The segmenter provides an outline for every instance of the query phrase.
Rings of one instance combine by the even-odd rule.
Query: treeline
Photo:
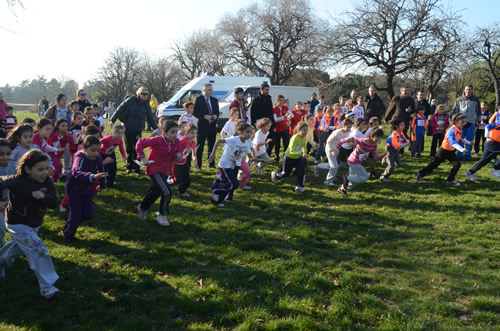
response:
[[[277,1],[253,3],[223,17],[214,29],[197,31],[183,39],[173,42],[171,57],[156,58],[133,49],[119,47],[113,50],[91,80],[82,87],[97,101],[122,100],[127,89],[135,90],[139,85],[144,85],[162,101],[167,100],[186,82],[207,72],[217,75],[244,75],[255,76],[260,73],[268,76],[273,84],[311,86],[318,87],[331,103],[341,94],[348,94],[353,87],[364,93],[370,84],[376,85],[379,95],[387,100],[398,93],[397,88],[407,84],[415,94],[417,90],[423,89],[429,99],[436,98],[441,103],[449,102],[462,93],[465,85],[472,83],[478,96],[489,102],[491,107],[498,106],[500,82],[500,29],[497,24],[489,27],[478,27],[469,32],[458,11],[453,13],[442,0],[399,1],[395,0],[364,0],[356,2],[353,9],[328,20],[319,18],[308,0],[277,0]],[[61,81],[40,77],[13,87],[8,86],[0,88],[7,101],[36,102],[43,94],[52,99],[55,95],[54,89],[59,83],[61,90],[72,85],[71,80]],[[326,71],[339,73],[331,77]]]

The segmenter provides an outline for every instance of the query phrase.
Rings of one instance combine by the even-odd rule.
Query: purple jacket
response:
[[[93,175],[100,172],[104,172],[102,163],[102,159],[99,155],[94,161],[88,158],[83,151],[79,151],[74,154],[73,164],[67,178],[66,188],[68,188],[79,191],[87,191],[92,192],[94,181]],[[105,178],[99,180],[100,188],[106,188],[106,182]]]

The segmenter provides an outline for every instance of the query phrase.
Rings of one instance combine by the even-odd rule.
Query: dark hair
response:
[[[7,139],[1,138],[0,139],[0,147],[9,147],[9,149],[12,149],[10,144]]]
[[[244,92],[243,88],[239,87],[236,87],[234,91],[234,94],[236,94]]]
[[[101,132],[97,126],[93,125],[89,125],[85,127],[84,127],[83,131],[83,135],[85,136],[90,135],[94,135],[98,133],[100,134]]]
[[[36,124],[36,121],[34,119],[30,118],[25,118],[22,122],[23,124],[34,123]]]
[[[190,101],[186,101],[183,105],[183,108],[186,109],[190,107],[190,106],[194,106],[194,103]]]
[[[28,131],[33,134],[33,127],[27,124],[21,124],[16,127],[10,131],[6,139],[7,139],[10,144],[11,148],[12,149],[16,148],[17,144],[20,142],[20,138],[23,133],[27,131]]]
[[[16,169],[17,170],[17,174],[20,175],[28,176],[28,172],[27,174],[25,167],[32,168],[39,162],[49,161],[49,156],[45,153],[37,149],[33,149],[25,153],[18,162]]]
[[[62,98],[66,97],[66,95],[62,93],[59,93],[56,97],[56,102],[59,103],[59,102]]]
[[[78,104],[79,105],[78,101],[76,100],[75,100],[71,101],[71,103],[69,104],[69,108],[71,108],[73,105]]]
[[[171,129],[173,128],[177,128],[179,127],[178,123],[172,120],[167,120],[161,123],[163,125],[160,127],[160,131],[163,132],[167,132]]]
[[[59,131],[59,126],[63,123],[65,122],[68,123],[68,127],[69,126],[69,122],[66,118],[62,118],[62,117],[57,119],[54,125],[54,129],[53,130],[57,132]]]
[[[459,121],[463,119],[467,119],[468,118],[464,115],[458,113],[454,115],[453,115],[452,119],[452,123],[454,124]]]
[[[11,110],[14,110],[12,106],[7,106],[6,109],[7,112]]]
[[[52,125],[52,121],[51,120],[46,118],[42,118],[42,120],[41,118],[37,125],[37,131],[38,131],[44,127],[48,125]]]
[[[465,86],[465,88],[469,87],[469,88],[473,89],[473,85],[471,84],[469,84]]]
[[[346,126],[350,124],[350,125],[354,125],[354,122],[350,119],[345,119],[343,122],[343,126]]]
[[[94,103],[90,106],[93,108],[98,108],[99,107],[98,104]]]
[[[72,122],[73,123],[75,122],[73,121],[77,118],[76,117],[81,115],[83,118],[83,113],[80,111],[76,111],[72,113],[72,118],[71,116]]]
[[[265,82],[261,84],[260,89],[262,90],[266,88],[270,88],[269,84]]]
[[[358,127],[361,123],[365,122],[365,119],[363,118],[357,118],[355,121],[355,126]]]
[[[192,131],[198,130],[198,128],[192,123],[188,123],[185,128],[185,132],[186,134]]]
[[[239,123],[237,123],[237,130],[238,132],[246,130],[249,127],[251,127],[251,125],[243,121]]]
[[[392,130],[396,130],[403,121],[402,119],[397,118],[393,120],[390,123]]]
[[[85,117],[87,115],[89,111],[93,111],[93,108],[90,106],[86,106],[88,107],[85,107],[84,112]]]
[[[308,123],[304,121],[305,122],[300,121],[302,122],[299,122],[296,126],[294,130],[294,134],[296,134],[301,130],[303,129],[301,128],[307,127],[309,130],[309,126]]]
[[[375,122],[379,122],[380,124],[380,121],[378,117],[371,117],[369,120],[369,125],[372,126]]]
[[[424,105],[420,104],[418,105],[416,110],[418,111],[416,112],[421,111],[423,110],[424,112],[426,109]]]
[[[100,139],[92,135],[88,135],[84,137],[82,143],[82,147],[85,149],[93,145],[101,145]]]
[[[383,137],[383,130],[380,128],[377,128],[373,129],[370,133],[370,137],[375,137],[379,138]]]

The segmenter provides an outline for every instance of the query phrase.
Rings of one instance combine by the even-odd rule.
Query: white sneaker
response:
[[[316,165],[314,165],[313,170],[314,176],[317,177],[319,176],[318,166]]]
[[[246,190],[244,191],[249,190],[250,190],[253,188],[249,186],[243,186],[245,187],[240,187],[241,190]]]
[[[297,186],[295,188],[295,192],[298,193],[302,193],[306,191],[307,190],[303,187]]]
[[[491,175],[492,175],[497,178],[500,178],[500,170],[493,170],[491,171]]]
[[[478,179],[469,171],[468,170],[465,174],[465,176],[469,179],[473,181],[477,181]]]
[[[241,181],[242,177],[242,171],[239,171],[237,176],[237,180],[240,181]]]
[[[140,203],[137,207],[138,212],[139,216],[139,219],[142,221],[146,221],[147,217],[147,210],[143,210],[140,206]]]
[[[279,183],[278,182],[277,175],[276,177],[276,172],[272,172],[271,175],[271,181],[275,184]]]
[[[179,193],[180,198],[181,197],[190,197],[190,194],[187,192],[185,192],[181,194]]]
[[[319,160],[315,159],[314,158],[314,163],[317,164],[320,162]]]
[[[157,216],[157,221],[160,225],[165,226],[169,226],[170,224],[167,219],[166,215],[162,215],[158,213]]]
[[[66,208],[65,208],[61,205],[60,204],[59,210],[62,214],[63,213],[67,211]]]
[[[40,289],[40,293],[43,298],[48,299],[52,298],[53,297],[60,292],[59,291],[55,286],[51,285],[50,286],[44,287]]]
[[[331,180],[325,180],[324,183],[324,185],[329,186],[334,186],[334,182]]]

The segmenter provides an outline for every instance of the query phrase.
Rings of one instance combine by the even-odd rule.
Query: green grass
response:
[[[119,163],[118,188],[101,191],[95,201],[95,217],[79,228],[77,236],[82,240],[73,246],[63,245],[61,231],[65,221],[57,210],[48,214],[40,233],[50,252],[60,279],[55,285],[63,291],[55,301],[45,301],[39,297],[37,282],[24,257],[18,259],[0,282],[0,328],[13,329],[235,329],[239,330],[342,329],[499,329],[500,322],[499,181],[489,175],[490,165],[478,172],[479,182],[465,181],[463,173],[472,166],[472,162],[464,162],[458,176],[463,185],[457,188],[443,184],[451,165],[445,163],[420,184],[416,183],[415,172],[429,162],[427,140],[425,157],[417,161],[405,154],[403,164],[386,184],[372,179],[357,187],[347,199],[323,185],[324,172],[316,179],[308,169],[307,191],[301,195],[293,193],[295,178],[283,179],[277,187],[269,181],[269,174],[276,166],[266,167],[265,176],[251,175],[252,191],[237,191],[233,202],[220,209],[209,205],[209,189],[214,177],[214,170],[205,168],[201,173],[192,172],[191,198],[174,197],[171,204],[170,227],[161,228],[154,219],[155,203],[147,222],[138,221],[136,207],[150,185],[150,179],[125,174],[123,164]],[[63,185],[59,182],[56,186],[62,198]]]

